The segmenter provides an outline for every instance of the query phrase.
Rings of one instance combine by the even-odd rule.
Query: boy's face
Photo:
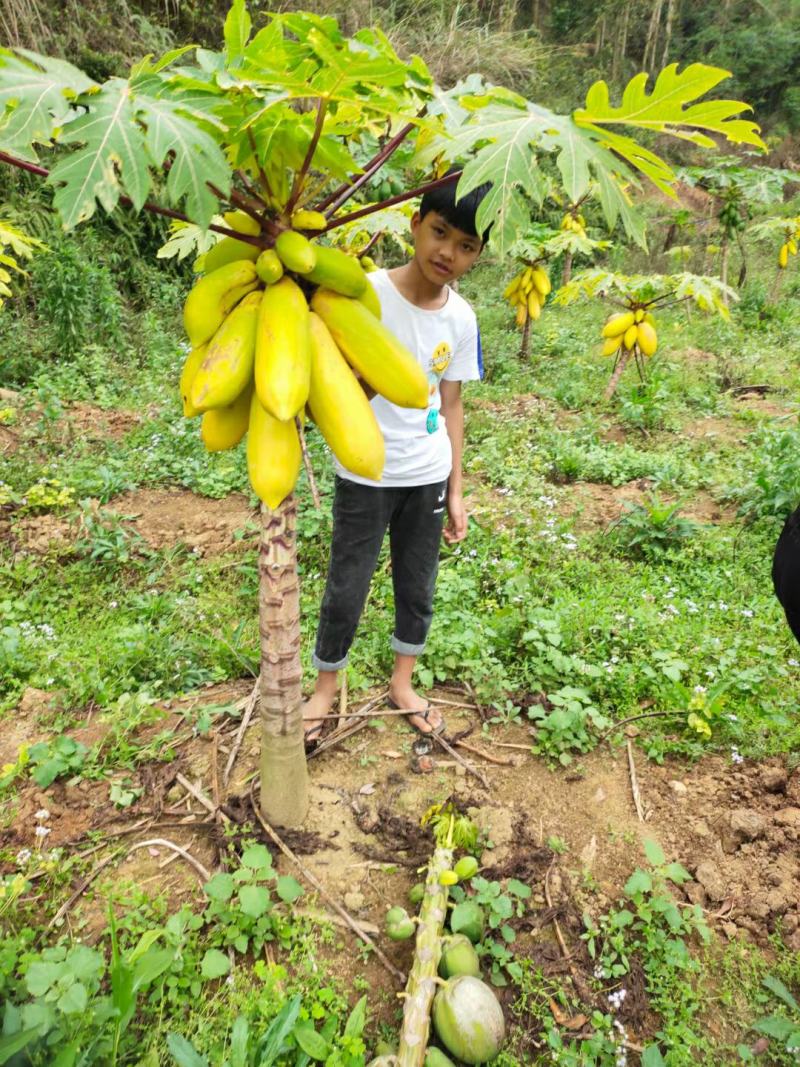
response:
[[[482,245],[480,239],[450,224],[437,211],[429,211],[422,219],[417,211],[411,221],[411,228],[415,243],[415,259],[424,277],[433,284],[442,286],[458,279],[470,269],[479,257]]]

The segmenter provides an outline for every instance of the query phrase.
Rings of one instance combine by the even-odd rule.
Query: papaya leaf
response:
[[[716,148],[715,142],[692,127],[711,131],[723,135],[729,142],[750,144],[762,150],[766,148],[758,133],[757,123],[733,117],[752,108],[740,101],[720,99],[695,102],[730,75],[730,71],[700,63],[691,64],[679,73],[677,63],[672,63],[659,73],[651,93],[647,92],[648,74],[644,72],[636,75],[625,88],[620,106],[615,108],[610,103],[608,85],[603,81],[597,81],[588,89],[585,106],[574,113],[575,122],[580,126],[600,133],[606,124],[627,125],[682,137],[705,147]],[[614,145],[616,151],[626,146]]]
[[[251,27],[251,19],[244,0],[234,0],[227,14],[224,25],[224,36],[228,63],[234,62],[240,59],[250,37]]]
[[[66,229],[70,229],[94,214],[98,200],[108,213],[116,207],[124,189],[138,211],[146,199],[150,184],[143,133],[136,123],[131,91],[127,81],[112,77],[102,88],[101,93],[79,99],[86,102],[87,110],[65,126],[60,140],[66,144],[80,143],[84,146],[61,160],[51,172],[48,182],[56,186],[54,201]]]
[[[35,143],[49,143],[54,127],[70,116],[70,102],[80,95],[97,88],[97,83],[66,61],[42,56],[26,50],[19,50],[15,53],[5,49],[0,49],[0,107],[11,107],[0,126],[0,146],[31,160],[36,159]]]
[[[137,111],[146,126],[146,142],[151,158],[160,166],[170,152],[172,159],[167,178],[167,193],[173,204],[183,201],[187,215],[200,226],[207,226],[219,205],[219,200],[209,187],[210,182],[224,194],[229,192],[231,181],[230,167],[214,138],[193,119],[184,114],[184,101],[158,98],[142,94],[137,97]]]

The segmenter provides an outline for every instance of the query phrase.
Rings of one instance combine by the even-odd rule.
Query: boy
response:
[[[346,666],[348,653],[366,598],[385,533],[389,528],[395,605],[395,627],[392,643],[395,659],[387,703],[407,713],[409,723],[422,733],[440,732],[445,727],[441,712],[414,691],[411,680],[416,659],[423,650],[432,616],[432,604],[445,511],[448,517],[443,537],[452,544],[466,537],[467,521],[462,494],[463,411],[460,382],[482,378],[481,343],[475,315],[469,304],[448,286],[475,265],[485,240],[476,233],[475,212],[489,186],[479,187],[455,203],[455,182],[425,194],[410,224],[415,246],[414,257],[402,267],[374,272],[369,278],[379,296],[384,324],[405,344],[428,373],[430,394],[427,411],[399,408],[377,395],[371,402],[385,439],[386,461],[381,481],[373,482],[354,475],[337,463],[331,557],[312,664],[319,671],[314,692],[303,708],[307,749],[316,745],[337,693],[337,671]]]

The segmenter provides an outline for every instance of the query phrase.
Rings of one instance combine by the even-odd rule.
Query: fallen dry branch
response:
[[[494,756],[460,739],[454,742],[454,746],[460,747],[494,764],[504,766],[514,766],[514,760]]]
[[[185,789],[197,800],[214,816],[216,816],[218,811],[225,822],[230,820],[221,807],[214,804],[200,788],[196,786],[179,771],[176,775],[176,781]]]
[[[99,862],[55,914],[48,925],[51,928],[59,924],[74,904],[102,871],[106,867],[125,852],[124,847],[112,853]]]
[[[560,949],[565,960],[569,960],[572,957],[568,950],[559,924],[556,916],[554,912],[552,921]],[[549,909],[555,912],[549,888],[549,875],[556,860],[553,860],[547,870],[544,881],[544,893],[546,902]]]
[[[378,946],[350,915],[328,892],[317,878],[304,866],[296,855],[284,842],[264,818],[255,796],[256,780],[254,778],[250,792],[251,805],[256,818],[269,838],[294,865],[306,880],[341,918],[346,924],[373,952],[388,972],[404,987],[407,978],[399,969],[395,967]]]
[[[259,678],[257,678],[250,694],[244,706],[242,718],[229,756],[223,774],[223,781],[226,787],[240,748],[258,702],[259,690]]]
[[[202,878],[203,884],[211,879],[211,873],[189,852],[173,842],[164,838],[153,838],[145,841],[135,843],[129,850],[129,854],[136,850],[146,847],[164,847],[172,850],[188,862]]]
[[[641,799],[636,770],[632,744],[631,740],[627,740],[627,753],[630,781],[634,804],[639,821],[644,822],[646,818]]]
[[[471,774],[479,780],[487,791],[491,791],[491,787],[484,774],[469,761],[460,755],[444,738],[440,733],[431,733],[423,736],[429,737],[437,743]]]
[[[629,717],[619,721],[607,729],[599,738],[599,744],[604,741],[614,732],[618,729],[630,723],[647,718],[674,716],[680,716],[685,715],[685,711],[675,710],[661,710],[663,711],[646,712]]]

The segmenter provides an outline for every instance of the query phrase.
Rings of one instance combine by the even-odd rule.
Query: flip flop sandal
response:
[[[313,752],[319,744],[325,723],[324,720],[310,727],[308,730],[304,730],[304,748],[307,755]]]
[[[428,730],[423,730],[409,719],[408,722],[420,735],[424,737],[442,734],[446,731],[446,723],[443,715],[438,726],[434,727],[429,721],[429,717],[434,707],[429,701],[426,708],[421,710],[401,708],[395,701],[387,697],[385,702],[390,709],[403,712],[407,716],[418,716],[432,727]]]

